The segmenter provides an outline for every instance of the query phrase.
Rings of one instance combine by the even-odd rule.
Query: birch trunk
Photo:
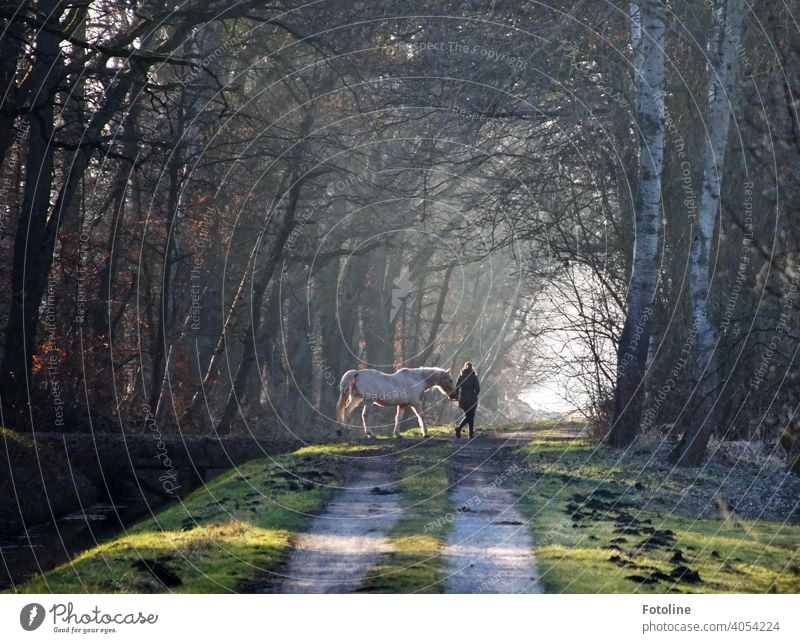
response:
[[[696,384],[695,401],[682,438],[671,457],[677,464],[688,466],[697,465],[701,460],[714,427],[714,397],[717,382],[714,354],[718,338],[716,329],[710,320],[708,307],[711,257],[710,249],[720,206],[720,192],[731,113],[735,104],[738,64],[737,45],[740,41],[745,8],[744,0],[715,0],[707,47],[708,70],[706,134],[699,214],[693,234],[690,255],[689,293],[692,324],[691,332],[695,334],[694,358],[691,365],[693,380]]]
[[[642,401],[649,343],[653,301],[657,282],[657,258],[661,219],[661,178],[663,163],[664,125],[664,43],[665,33],[664,6],[662,0],[644,0],[639,3],[630,3],[631,35],[634,58],[634,83],[636,116],[639,138],[639,172],[638,191],[635,210],[633,259],[626,304],[627,312],[618,348],[614,422],[609,437],[611,444],[621,447],[630,444],[636,436],[642,415]]]

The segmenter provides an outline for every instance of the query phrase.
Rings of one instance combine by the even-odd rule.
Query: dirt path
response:
[[[462,441],[458,452],[445,463],[451,483],[450,497],[457,511],[445,544],[442,575],[446,593],[543,593],[538,578],[529,524],[514,506],[515,497],[505,486],[517,472],[509,453],[531,439],[531,435],[487,432],[468,443]],[[359,471],[345,489],[338,493],[322,515],[313,520],[308,531],[298,537],[282,581],[256,591],[288,593],[353,593],[366,586],[369,573],[383,555],[393,550],[388,534],[402,515],[400,497],[391,486],[395,479],[393,455],[359,461],[352,466]]]
[[[359,465],[367,467],[346,489],[340,492],[328,506],[324,514],[314,519],[308,532],[300,535],[290,560],[286,577],[280,586],[271,590],[283,593],[349,593],[358,591],[369,571],[381,555],[390,550],[390,544],[386,536],[402,514],[398,496],[390,486],[393,481],[392,470],[384,458],[374,458]]]
[[[516,469],[504,456],[509,449],[518,446],[515,439],[509,440],[486,434],[464,446],[450,464],[452,477],[458,481],[451,493],[451,499],[456,509],[454,524],[448,536],[445,551],[445,593],[544,593],[539,583],[529,524],[514,506],[515,497],[502,485],[514,476]]]

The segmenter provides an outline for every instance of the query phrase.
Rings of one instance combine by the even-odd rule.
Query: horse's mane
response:
[[[409,368],[405,367],[398,370],[397,372],[416,372],[424,375],[426,379],[430,377],[435,374],[445,373],[449,372],[447,370],[439,367],[419,367]]]
[[[420,367],[413,369],[408,369],[418,372],[425,377],[426,385],[438,385],[439,381],[444,374],[449,374],[449,372],[445,369],[437,367]]]

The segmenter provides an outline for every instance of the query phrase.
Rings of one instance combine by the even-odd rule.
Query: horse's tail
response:
[[[355,382],[358,371],[356,370],[348,370],[343,376],[340,382],[340,394],[337,405],[337,415],[339,422],[343,423],[345,418],[345,411],[347,407],[352,399],[355,388]]]

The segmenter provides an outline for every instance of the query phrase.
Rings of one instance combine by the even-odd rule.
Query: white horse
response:
[[[340,395],[337,406],[337,414],[340,422],[344,423],[345,418],[363,402],[362,421],[366,437],[375,437],[368,428],[367,421],[370,406],[369,402],[382,406],[397,406],[393,435],[400,438],[399,425],[406,407],[411,407],[417,417],[424,436],[429,437],[427,425],[423,415],[422,399],[424,392],[432,388],[436,388],[449,398],[455,387],[449,371],[439,368],[423,367],[421,368],[403,368],[390,375],[373,369],[349,370],[342,377],[340,383]]]

